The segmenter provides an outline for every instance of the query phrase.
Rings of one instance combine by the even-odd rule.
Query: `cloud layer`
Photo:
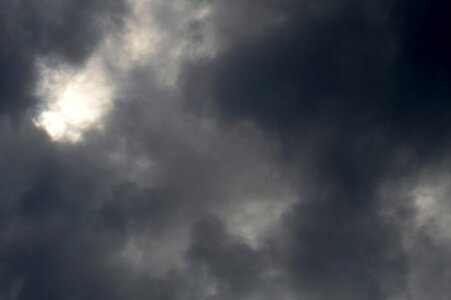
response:
[[[133,299],[228,300],[305,299],[444,300],[451,293],[450,176],[451,97],[450,28],[450,6],[442,1],[364,1],[292,0],[197,1],[191,0],[49,1],[1,1],[0,108],[0,203],[0,300],[45,299]]]

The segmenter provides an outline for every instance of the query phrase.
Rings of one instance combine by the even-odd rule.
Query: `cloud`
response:
[[[259,125],[275,140],[281,141],[284,154],[281,160],[288,170],[295,169],[295,181],[299,187],[299,201],[285,217],[286,239],[274,238],[274,244],[280,247],[278,254],[290,272],[292,283],[310,299],[386,299],[407,291],[409,260],[402,241],[403,225],[410,218],[400,212],[409,210],[411,203],[393,195],[386,203],[380,199],[379,190],[394,173],[404,177],[409,172],[415,172],[429,164],[437,164],[447,155],[449,131],[442,128],[449,128],[448,79],[447,55],[443,51],[448,47],[445,35],[446,5],[424,1],[416,4],[404,2],[310,1],[265,1],[261,6],[252,1],[228,4],[217,0],[216,7],[226,7],[227,18],[218,18],[216,26],[219,33],[226,28],[229,35],[223,35],[225,47],[215,59],[187,63],[183,82],[188,101],[195,107],[214,111],[226,123],[248,120]],[[398,211],[397,220],[382,213],[388,209]],[[246,30],[256,24],[265,31]],[[259,23],[262,15],[273,22]],[[242,18],[242,11],[256,18]],[[440,300],[445,293],[434,296]]]
[[[132,0],[123,2],[69,1],[2,1],[0,28],[2,32],[0,122],[0,299],[169,299],[173,300],[366,299],[446,299],[449,294],[449,177],[449,76],[446,5],[435,1],[293,1],[289,0],[199,1]]]
[[[3,113],[19,114],[34,104],[36,99],[33,95],[37,76],[35,64],[37,59],[43,56],[53,56],[71,64],[80,64],[92,53],[100,41],[105,30],[119,24],[126,7],[124,1],[57,1],[47,0],[45,1],[2,1],[2,20],[0,24],[2,33],[1,74],[1,95],[0,108]]]

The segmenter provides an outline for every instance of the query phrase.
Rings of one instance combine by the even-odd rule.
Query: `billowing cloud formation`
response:
[[[451,106],[450,101],[450,5],[442,1],[379,1],[329,0],[201,1],[188,0],[52,1],[1,1],[1,39],[0,163],[0,300],[44,299],[204,299],[215,300],[238,299],[443,300],[451,294],[450,171]]]

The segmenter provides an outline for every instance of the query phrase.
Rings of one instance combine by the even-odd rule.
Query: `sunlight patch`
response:
[[[105,73],[104,68],[100,61],[94,58],[89,61],[82,69],[74,69],[68,66],[50,66],[44,63],[39,64],[40,74],[40,80],[37,90],[37,96],[43,100],[43,108],[34,121],[37,126],[45,130],[54,141],[61,141],[76,142],[80,140],[87,129],[96,128],[101,128],[100,121],[110,107],[113,94],[113,89]]]

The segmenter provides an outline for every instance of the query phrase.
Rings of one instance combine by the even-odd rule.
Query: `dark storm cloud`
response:
[[[289,131],[311,130],[337,131],[342,135],[360,134],[370,127],[383,126],[395,131],[394,136],[413,140],[419,135],[418,140],[439,138],[437,129],[446,124],[448,109],[446,98],[449,92],[448,81],[447,53],[446,24],[447,5],[421,1],[415,4],[388,1],[380,2],[369,1],[362,3],[355,1],[304,1],[298,4],[288,1],[282,1],[272,5],[279,9],[273,14],[283,20],[275,23],[264,32],[258,32],[244,40],[234,41],[234,35],[225,37],[226,48],[217,59],[201,64],[197,64],[187,71],[188,93],[208,93],[189,100],[202,101],[210,98],[214,100],[223,115],[229,118],[243,117],[252,118],[272,129],[279,128],[282,135]],[[216,26],[221,29],[231,27],[230,32],[236,32],[254,22],[240,17],[231,16]],[[246,0],[245,8],[255,3]],[[233,2],[232,7],[242,5]],[[197,88],[196,84],[207,86]],[[327,129],[329,123],[335,125]],[[337,136],[330,132],[332,138]]]
[[[1,1],[1,15],[0,182],[0,300],[56,299],[263,300],[281,299],[396,300],[448,299],[450,284],[449,192],[450,84],[450,6],[442,1],[268,0],[220,1],[148,1],[135,12],[127,12],[125,3],[118,1]],[[52,142],[26,115],[12,124],[10,119],[34,106],[35,60],[43,55],[64,63],[81,65],[93,54],[105,33],[120,34],[122,17],[132,27],[139,24],[158,29],[150,39],[150,54],[123,67],[113,61],[130,54],[123,49],[107,49],[106,58],[114,57],[108,71],[116,91],[112,108],[103,122],[103,130],[86,132],[79,143]],[[174,87],[171,77],[182,59],[187,60]],[[135,28],[150,33],[150,28]]]
[[[160,299],[173,299],[178,292],[175,286],[181,280],[176,276],[165,278],[146,276],[137,276],[125,266],[118,263],[122,246],[130,233],[143,232],[150,228],[150,235],[167,227],[165,219],[177,198],[173,193],[158,189],[143,190],[132,183],[122,183],[119,179],[121,170],[113,168],[99,155],[95,145],[80,148],[68,146],[57,147],[49,142],[46,136],[30,124],[21,124],[20,132],[16,127],[2,127],[2,136],[7,147],[2,148],[0,169],[5,180],[2,184],[2,206],[0,212],[0,299],[97,299],[101,298],[116,299],[146,299],[151,296]],[[24,145],[33,145],[33,151],[29,151]]]
[[[66,299],[70,296],[86,298],[109,297],[114,298],[112,291],[113,276],[108,276],[106,271],[101,271],[105,266],[104,255],[117,238],[115,232],[109,232],[103,237],[97,233],[100,226],[96,226],[90,210],[95,185],[101,185],[105,176],[94,162],[89,169],[81,170],[64,164],[76,163],[82,157],[60,152],[49,144],[47,138],[29,124],[18,133],[11,129],[2,132],[2,137],[9,140],[8,146],[2,154],[2,175],[9,183],[1,189],[12,193],[2,198],[2,216],[0,256],[2,287],[0,295],[2,299]],[[33,146],[34,151],[28,151],[24,144]],[[68,155],[70,161],[61,158]]]
[[[187,99],[196,107],[213,108],[224,121],[251,120],[259,124],[284,145],[282,160],[292,168],[299,170],[300,201],[286,217],[288,235],[279,255],[292,275],[291,280],[308,299],[386,299],[390,296],[403,294],[407,288],[408,267],[401,239],[403,222],[409,219],[409,204],[394,196],[388,204],[380,201],[379,190],[387,179],[415,172],[427,163],[438,162],[448,155],[451,122],[450,81],[449,5],[441,1],[265,1],[261,6],[253,1],[226,3],[218,0],[215,4],[227,18],[219,18],[215,27],[218,32],[226,31],[222,41],[226,47],[212,60],[191,62],[186,67],[183,81]],[[267,22],[263,31],[247,31],[261,21],[260,16],[269,6],[273,11],[273,22]],[[381,215],[383,205],[395,207],[400,218],[391,219]],[[447,291],[442,289],[435,299],[442,299]],[[241,16],[240,7],[246,12],[246,18]],[[276,238],[274,243],[279,244],[283,240]],[[243,40],[240,29],[247,34]]]
[[[0,25],[1,37],[0,72],[1,87],[0,102],[0,112],[17,114],[30,107],[34,101],[33,90],[36,78],[35,69],[36,58],[40,56],[53,56],[68,63],[81,63],[95,48],[102,36],[104,30],[119,22],[126,7],[123,1],[55,1],[50,0],[40,1],[6,1],[1,1]]]

